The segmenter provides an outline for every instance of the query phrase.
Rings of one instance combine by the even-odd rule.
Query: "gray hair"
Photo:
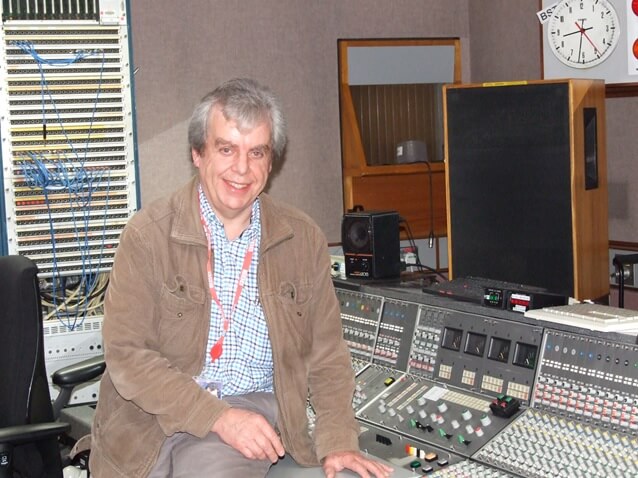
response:
[[[287,142],[286,124],[279,101],[273,93],[266,87],[251,79],[239,78],[226,82],[202,98],[200,102],[195,108],[190,120],[188,131],[189,147],[201,154],[205,148],[208,135],[208,124],[212,109],[218,107],[226,119],[236,122],[239,128],[250,130],[264,121],[268,121],[271,128],[271,140],[273,152],[273,160],[279,159],[283,154]]]

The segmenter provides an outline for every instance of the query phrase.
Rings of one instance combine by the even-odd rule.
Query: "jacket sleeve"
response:
[[[202,300],[194,305],[185,300],[178,304],[181,308],[175,314],[177,332],[170,351],[165,351],[160,339],[160,328],[162,324],[162,296],[166,293],[158,253],[149,246],[150,241],[130,221],[122,233],[105,300],[105,314],[103,333],[107,370],[117,391],[122,398],[133,403],[146,413],[154,416],[164,433],[169,436],[177,432],[186,432],[201,437],[209,432],[214,422],[228,406],[197,385],[191,375],[200,367],[197,363],[203,360],[204,343],[198,343],[194,338],[202,334],[190,333],[181,334],[180,324],[192,323],[192,327],[181,327],[183,331],[200,330],[201,324],[185,321],[200,321],[208,305]],[[201,352],[194,351],[192,347],[201,347]]]
[[[322,234],[318,234],[316,246],[312,248],[315,254],[312,258],[316,276],[316,280],[313,292],[313,306],[314,316],[311,322],[313,342],[309,365],[309,379],[310,399],[316,414],[314,438],[317,456],[320,461],[332,452],[359,450],[358,438],[359,427],[355,419],[352,404],[354,388],[354,375],[349,351],[343,337],[339,304],[334,289],[330,272],[330,263],[327,242]]]

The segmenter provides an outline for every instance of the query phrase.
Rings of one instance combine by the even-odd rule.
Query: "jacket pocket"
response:
[[[160,315],[159,328],[159,336],[163,351],[170,354],[171,349],[180,354],[180,347],[190,346],[197,335],[199,320],[203,316],[206,296],[204,290],[187,282],[183,276],[179,275],[163,284],[157,309]]]
[[[189,318],[196,310],[198,306],[204,304],[205,294],[203,289],[188,283],[183,276],[179,275],[163,285],[160,294],[160,310],[162,314],[162,319],[175,320],[181,320]]]
[[[312,302],[312,293],[313,289],[311,284],[302,284],[285,281],[280,284],[277,295],[277,299],[285,315],[288,319],[289,328],[300,340],[301,345],[307,350],[311,342],[311,333],[309,321],[309,315]]]

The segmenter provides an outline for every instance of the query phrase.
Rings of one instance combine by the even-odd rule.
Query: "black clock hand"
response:
[[[593,29],[593,27],[588,27],[588,28],[571,32],[563,35],[563,37],[564,37],[580,33],[582,33],[591,29]]]

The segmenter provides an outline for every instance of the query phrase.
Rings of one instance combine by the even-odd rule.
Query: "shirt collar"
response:
[[[208,227],[214,236],[218,237],[226,237],[223,224],[216,215],[206,196],[200,183],[198,187],[200,210]],[[240,236],[241,239],[256,237],[260,231],[260,202],[259,197],[253,202],[249,227],[244,230]]]

